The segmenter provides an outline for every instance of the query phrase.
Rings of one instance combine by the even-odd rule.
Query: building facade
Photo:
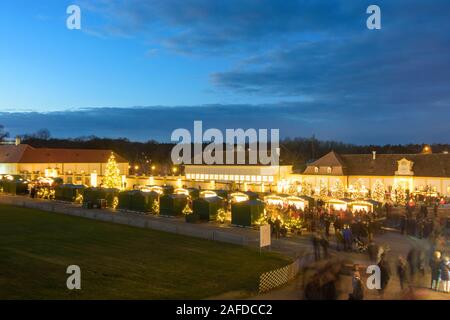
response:
[[[351,191],[357,188],[368,192],[374,189],[375,184],[382,185],[387,192],[399,187],[410,192],[430,191],[449,196],[450,192],[450,154],[443,153],[439,154],[375,154],[362,154],[340,155],[332,151],[316,161],[308,165],[302,173],[293,173],[290,177],[289,183],[309,184],[317,192],[322,186],[331,191],[335,185],[342,184],[345,189]]]

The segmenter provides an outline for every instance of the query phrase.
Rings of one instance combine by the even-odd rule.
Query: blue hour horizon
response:
[[[159,1],[42,1],[30,7],[25,0],[4,3],[0,15],[0,40],[5,50],[0,50],[0,122],[12,136],[24,134],[47,128],[54,137],[69,138],[94,135],[101,137],[123,137],[139,141],[154,139],[163,142],[170,142],[170,133],[177,128],[191,129],[195,120],[201,120],[210,128],[255,128],[280,129],[280,138],[309,137],[314,135],[319,139],[365,144],[449,143],[450,101],[449,50],[450,24],[445,13],[450,7],[448,2],[439,0],[425,6],[419,0],[409,1],[406,11],[404,1],[378,1],[382,15],[382,30],[367,30],[366,25],[368,1],[353,3],[313,1],[265,1],[258,4],[252,1],[204,1],[182,2],[175,0]],[[82,30],[68,30],[65,25],[67,17],[66,8],[72,4],[80,5],[82,13]]]

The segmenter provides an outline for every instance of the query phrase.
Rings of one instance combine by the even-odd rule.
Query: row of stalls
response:
[[[0,192],[1,192],[18,195],[24,195],[28,193],[28,181],[17,175],[0,175]]]

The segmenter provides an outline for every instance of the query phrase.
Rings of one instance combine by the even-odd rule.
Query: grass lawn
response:
[[[136,228],[29,209],[0,205],[0,299],[200,299],[235,290],[257,290],[259,275],[263,272],[285,265],[290,261],[281,256],[273,253],[260,254],[257,250],[145,229]],[[73,264],[81,267],[81,290],[70,291],[66,287],[66,268]]]

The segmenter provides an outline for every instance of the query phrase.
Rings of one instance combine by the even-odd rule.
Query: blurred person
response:
[[[349,300],[363,300],[364,298],[364,285],[361,279],[361,277],[359,271],[354,271],[352,279],[352,287],[353,291],[349,296]]]
[[[440,282],[442,282],[443,286],[443,292],[448,293],[450,293],[450,270],[449,257],[446,257],[442,259],[440,266]]]
[[[397,274],[399,278],[401,290],[404,290],[405,286],[405,282],[407,281],[408,273],[408,264],[406,260],[401,256],[400,255],[398,260],[397,267]]]

